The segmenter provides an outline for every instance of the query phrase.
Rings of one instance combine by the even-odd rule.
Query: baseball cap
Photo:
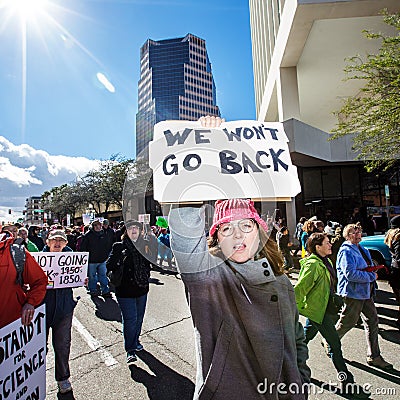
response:
[[[128,228],[132,226],[137,226],[138,228],[142,230],[143,228],[143,227],[142,223],[136,220],[128,220],[130,221],[126,221],[125,224],[126,228]]]
[[[48,238],[49,240],[57,238],[61,238],[66,241],[68,240],[66,235],[64,231],[62,230],[54,230],[49,232]]]

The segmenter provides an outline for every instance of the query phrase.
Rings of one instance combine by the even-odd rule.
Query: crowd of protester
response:
[[[73,289],[68,287],[46,290],[48,282],[46,275],[30,254],[37,252],[68,252],[77,251],[89,253],[88,274],[85,284],[89,295],[93,298],[101,296],[105,299],[112,297],[107,271],[113,269],[116,263],[124,264],[124,277],[122,286],[114,288],[121,311],[125,346],[129,363],[136,360],[135,352],[144,349],[139,340],[149,286],[149,275],[150,267],[161,269],[166,258],[168,267],[172,267],[172,254],[169,243],[169,232],[166,228],[144,226],[136,221],[120,222],[111,227],[107,219],[96,219],[88,225],[65,227],[58,224],[50,226],[24,226],[18,223],[11,223],[0,226],[0,253],[1,265],[8,268],[0,268],[0,329],[19,318],[24,326],[31,323],[36,307],[42,304],[46,305],[46,338],[52,330],[52,344],[55,356],[55,376],[60,394],[71,392],[69,361],[73,312],[77,302],[73,295]],[[16,266],[15,253],[24,255],[21,259],[23,265]],[[145,271],[142,275],[138,274],[139,266]],[[132,236],[132,227],[137,227],[136,231]],[[22,271],[19,277],[18,266]]]
[[[108,220],[95,219],[91,224],[83,227],[4,225],[0,233],[0,255],[2,265],[12,264],[13,245],[25,246],[26,254],[22,283],[18,283],[18,271],[13,267],[1,271],[0,310],[0,328],[20,317],[25,326],[32,321],[35,307],[44,303],[46,307],[46,334],[52,329],[52,343],[55,355],[55,376],[60,394],[71,391],[69,360],[73,312],[77,303],[70,288],[46,290],[47,277],[29,254],[33,252],[87,251],[89,255],[87,290],[91,297],[111,298],[113,290],[121,311],[124,343],[127,363],[136,362],[136,353],[144,348],[139,339],[146,307],[151,269],[174,268],[176,263],[183,280],[197,331],[197,351],[204,373],[213,367],[211,362],[216,344],[208,332],[212,332],[230,315],[230,326],[239,326],[238,337],[230,344],[237,347],[236,356],[226,362],[226,377],[221,376],[219,389],[222,396],[231,396],[238,390],[250,395],[252,379],[260,374],[270,375],[281,369],[295,383],[309,382],[310,374],[307,365],[307,344],[319,331],[325,340],[325,348],[338,373],[343,373],[346,378],[341,384],[343,393],[365,398],[370,395],[362,389],[354,393],[354,377],[347,367],[342,353],[341,342],[343,336],[361,320],[366,333],[367,349],[367,364],[385,370],[390,370],[393,366],[382,357],[378,341],[378,318],[374,299],[377,286],[377,272],[373,269],[371,255],[360,243],[363,229],[359,221],[342,226],[331,220],[324,222],[315,218],[300,218],[292,239],[289,231],[283,220],[262,220],[252,202],[241,200],[217,201],[212,227],[208,230],[198,208],[189,209],[177,208],[170,216],[175,232],[170,233],[168,223],[163,219],[158,225],[150,226],[133,220],[115,223],[111,227]],[[262,352],[253,350],[266,339],[259,326],[260,319],[270,328],[269,335],[278,342],[293,343],[285,357],[291,362],[270,368],[268,361],[259,358]],[[399,303],[400,217],[391,219],[391,225],[385,240],[392,254],[392,265],[389,282]],[[284,322],[275,314],[269,300],[265,302],[250,285],[260,285],[284,298],[287,314]],[[237,362],[249,369],[249,386],[235,375]],[[119,268],[123,271],[121,283],[115,287],[109,283],[108,272]],[[209,395],[206,376],[199,374],[196,386],[197,394]],[[292,296],[289,291],[294,288],[286,276],[296,268],[295,260],[299,262],[299,276]],[[278,333],[281,322],[292,327],[295,336]],[[254,299],[261,309],[253,310],[249,321],[245,311]],[[297,312],[307,318],[304,330],[296,317]],[[332,303],[337,296],[343,301],[340,311]],[[210,258],[206,258],[199,247],[209,248]],[[184,219],[184,230],[177,222]],[[400,330],[400,305],[397,324]],[[237,378],[240,386],[231,385]],[[205,303],[200,300],[205,296],[209,300]],[[236,277],[240,277],[238,287],[235,282]],[[273,345],[268,354],[277,346]]]

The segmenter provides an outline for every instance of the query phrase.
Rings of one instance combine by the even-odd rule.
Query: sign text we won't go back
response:
[[[227,122],[216,128],[203,128],[198,121],[163,121],[154,126],[154,138],[149,147],[149,163],[153,170],[154,198],[160,202],[186,202],[227,198],[288,199],[297,195],[301,191],[296,168],[292,165],[288,147],[288,140],[281,123],[264,123],[248,120]]]

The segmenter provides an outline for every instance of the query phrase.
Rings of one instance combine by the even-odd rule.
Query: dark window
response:
[[[328,169],[322,169],[322,171],[323,197],[334,197],[338,198],[341,197],[341,190],[340,169],[338,168],[326,168]]]
[[[350,167],[349,168],[343,167],[341,170],[342,188],[344,198],[345,197],[359,196],[360,194],[359,172],[357,166],[356,168]]]
[[[305,199],[309,199],[320,198],[322,197],[321,174],[320,169],[305,169],[303,172],[303,177],[304,195]]]

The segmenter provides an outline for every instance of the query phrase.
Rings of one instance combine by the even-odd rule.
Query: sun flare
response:
[[[9,9],[13,13],[17,14],[26,19],[34,18],[41,13],[44,12],[46,7],[48,3],[48,0],[4,0],[0,1],[1,7]]]
[[[56,57],[63,57],[66,51],[70,51],[68,60],[73,64],[75,57],[80,57],[75,50],[79,49],[103,70],[106,69],[100,61],[56,18],[63,14],[82,16],[73,10],[60,5],[60,2],[55,0],[0,0],[0,39],[3,39],[3,33],[10,32],[15,36],[15,40],[20,41],[21,45],[16,47],[18,52],[20,48],[21,68],[21,140],[25,141],[27,101],[27,84],[29,63],[35,63],[35,57],[28,58],[30,50],[30,44],[34,42],[41,44],[47,56],[51,58]],[[115,93],[115,88],[104,74],[99,73],[97,77],[98,81],[111,93]]]

